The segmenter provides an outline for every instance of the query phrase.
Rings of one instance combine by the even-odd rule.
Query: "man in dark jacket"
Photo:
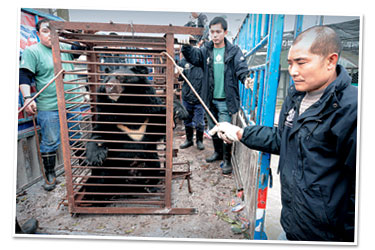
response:
[[[357,99],[357,88],[351,85],[351,80],[345,69],[337,63],[341,49],[341,42],[334,30],[324,26],[315,26],[301,33],[294,42],[288,54],[289,72],[293,79],[295,84],[289,88],[289,92],[281,110],[278,127],[250,126],[243,129],[227,123],[221,123],[213,129],[212,133],[218,133],[220,138],[229,142],[240,141],[250,148],[262,151],[280,155],[279,168],[281,187],[281,199],[282,203],[281,224],[288,240],[323,241],[354,241],[356,172]]]
[[[184,82],[182,86],[182,96],[183,104],[188,112],[189,116],[184,122],[186,135],[186,139],[184,143],[180,145],[180,148],[183,149],[187,148],[193,145],[194,126],[196,130],[196,145],[199,150],[204,150],[203,139],[204,128],[205,124],[204,119],[204,108],[186,82]],[[188,78],[190,82],[198,94],[202,93],[201,92],[203,76],[203,72],[202,68],[194,66],[189,63],[183,57],[178,64],[183,70],[184,75]]]
[[[203,40],[208,41],[209,35],[207,21],[208,21],[207,16],[203,13],[191,12],[191,21],[187,24],[190,24],[186,26],[193,27],[197,27],[204,28],[203,35],[196,35],[192,36],[197,40],[195,41],[199,41]]]
[[[219,122],[231,122],[233,114],[238,113],[240,100],[238,82],[239,80],[247,86],[252,81],[247,77],[249,73],[247,64],[240,48],[230,43],[225,37],[228,33],[227,28],[227,23],[225,19],[221,17],[215,17],[209,24],[209,29],[211,41],[206,43],[202,48],[197,48],[187,45],[182,46],[182,52],[187,61],[192,64],[203,69],[203,81],[201,97],[212,113]],[[224,159],[224,164],[222,168],[223,175],[232,173],[231,156],[231,144],[224,144],[216,135],[212,138],[215,151],[213,155],[205,160],[211,162]],[[209,128],[213,128],[215,124],[208,115],[208,122]],[[180,40],[179,43],[188,43],[188,38],[187,41]]]
[[[200,102],[187,83],[184,81],[182,88],[182,96],[183,104],[186,109],[188,113],[188,118],[184,122],[185,127],[186,139],[184,143],[180,145],[180,149],[184,149],[193,146],[194,126],[196,130],[196,145],[199,150],[204,150],[203,137],[205,124],[204,117],[204,110],[203,106]],[[203,71],[201,67],[198,67],[191,64],[183,57],[181,52],[182,59],[178,62],[178,66],[182,68],[180,70],[186,76],[193,87],[198,94],[201,95],[201,91],[203,78]],[[197,21],[191,21],[184,25],[188,27],[204,27],[207,20],[207,16],[202,13],[198,15],[196,12],[192,12],[192,18]],[[194,38],[198,41],[197,48],[201,47],[207,40],[201,36],[197,36]],[[184,80],[180,74],[179,79],[180,81]]]

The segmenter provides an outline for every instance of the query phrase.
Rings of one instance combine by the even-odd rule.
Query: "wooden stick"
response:
[[[59,72],[58,73],[54,78],[46,85],[35,95],[31,98],[31,101],[26,104],[28,105],[25,105],[17,112],[20,113],[33,101],[53,82],[60,76],[60,74],[64,72],[64,69],[63,69]]]
[[[195,94],[199,101],[202,105],[207,113],[211,118],[215,124],[216,125],[218,125],[218,123],[216,119],[210,111],[204,102],[196,91],[195,89],[187,78],[182,72],[183,71],[178,70],[180,74],[184,79],[193,92]],[[168,53],[164,52],[160,53],[164,55],[165,55],[173,62],[176,67],[179,67],[174,60]]]

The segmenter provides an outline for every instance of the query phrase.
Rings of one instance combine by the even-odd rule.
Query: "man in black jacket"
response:
[[[199,150],[204,150],[203,137],[205,124],[204,117],[204,110],[203,106],[185,81],[182,86],[182,100],[184,106],[188,112],[189,116],[184,122],[185,127],[186,139],[184,143],[180,145],[180,149],[184,149],[193,146],[194,128],[195,126],[196,134],[196,145]],[[183,57],[178,64],[186,77],[187,77],[194,88],[199,95],[201,92],[203,76],[203,72],[202,68],[194,66],[189,63]],[[180,75],[180,80],[184,79]]]
[[[250,126],[243,129],[228,123],[220,123],[211,132],[218,133],[220,138],[229,142],[240,141],[250,148],[261,151],[280,155],[279,168],[281,187],[281,199],[282,203],[281,224],[288,240],[323,241],[343,241],[354,242],[356,174],[357,97],[357,88],[351,85],[351,80],[344,67],[337,64],[341,50],[341,43],[339,37],[333,29],[323,26],[315,26],[305,31],[298,36],[291,47],[288,56],[289,72],[293,79],[295,84],[289,88],[289,92],[281,110],[278,127]]]
[[[225,19],[221,17],[215,17],[209,24],[209,30],[211,41],[206,43],[203,47],[197,48],[187,45],[182,46],[182,52],[187,61],[192,64],[203,69],[203,81],[201,93],[202,99],[219,122],[232,122],[232,115],[238,112],[240,99],[239,92],[238,81],[240,81],[248,87],[252,81],[248,76],[249,72],[247,64],[240,48],[230,43],[225,37],[228,33],[227,28],[227,23]],[[213,155],[205,160],[211,162],[224,159],[224,164],[222,168],[223,175],[232,173],[231,156],[231,144],[224,144],[217,136],[213,136],[213,143],[215,151]],[[208,122],[209,128],[213,128],[215,124],[208,115]],[[180,38],[179,43],[188,43],[188,39],[184,40]]]
[[[208,32],[208,28],[207,21],[208,21],[207,16],[203,13],[191,12],[191,20],[188,24],[189,27],[197,27],[204,28],[203,35],[194,35],[193,37],[198,41],[199,41],[203,40],[208,41],[209,36]]]
[[[182,88],[182,98],[183,104],[186,109],[188,113],[188,118],[184,122],[185,127],[186,139],[184,143],[180,145],[180,149],[184,149],[193,146],[194,126],[196,131],[196,145],[199,150],[204,150],[203,137],[205,124],[204,117],[204,109],[197,96],[193,92],[187,83],[184,81]],[[201,95],[201,91],[203,78],[203,72],[202,68],[193,65],[186,61],[185,59],[180,52],[180,56],[183,58],[178,62],[179,69],[186,76],[193,87],[198,94]],[[202,13],[199,14],[193,11],[191,17],[196,21],[191,21],[184,25],[188,27],[204,27],[207,20],[207,16]],[[207,40],[205,37],[199,36],[194,37],[198,41],[197,48],[201,47]],[[179,79],[180,81],[184,80],[180,74]]]

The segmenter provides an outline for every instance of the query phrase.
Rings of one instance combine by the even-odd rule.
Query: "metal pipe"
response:
[[[138,33],[159,33],[164,34],[168,33],[179,34],[202,35],[205,28],[199,28],[180,26],[158,25],[151,25],[129,24],[110,23],[76,22],[65,22],[51,21],[49,26],[54,26],[56,30],[64,30],[62,29],[71,30],[76,30],[95,31],[99,30],[104,31],[123,32]]]
[[[129,57],[124,56],[126,57],[123,58],[127,58],[142,59],[140,58],[147,59],[151,59],[155,60],[160,58],[160,56],[155,56],[160,54],[160,51],[146,50],[143,51],[145,52],[140,52],[132,50],[125,51],[127,50],[125,49],[113,49],[111,50],[103,48],[99,48],[102,50],[61,50],[61,53],[82,54],[104,54],[99,56],[104,57],[110,57],[113,55],[107,55],[109,54],[130,55]],[[146,56],[144,57],[134,57],[136,56]]]
[[[154,144],[158,145],[159,144],[166,145],[166,143],[164,142],[154,142],[146,141],[148,142],[143,141],[139,141],[135,142],[136,141],[117,140],[105,140],[87,139],[74,139],[74,141],[89,142],[96,142],[101,143],[105,142],[112,143],[119,143],[136,144]]]
[[[65,72],[65,74],[74,75],[80,75],[97,76],[133,76],[132,74],[128,74],[112,73],[98,73],[82,72],[78,73],[70,72]],[[165,75],[163,74],[137,74],[138,76],[151,77],[160,77],[165,78]],[[96,80],[95,82],[97,82]]]
[[[65,102],[68,104],[88,104],[101,105],[106,106],[104,105],[113,106],[135,106],[135,103],[127,103],[129,104],[121,103],[107,103],[89,102]],[[166,105],[164,104],[142,104],[142,106],[149,107],[166,107]]]
[[[65,60],[61,62],[63,63],[74,64],[95,65],[108,66],[140,66],[140,64],[130,63],[106,63],[96,62],[78,61],[69,61]],[[166,64],[143,64],[144,66],[152,68],[153,67],[166,67]],[[65,71],[68,72],[82,71],[87,69],[79,69],[77,70]],[[124,57],[119,57],[122,58]],[[135,58],[130,58],[133,59]]]
[[[116,96],[125,96],[142,97],[166,97],[166,95],[160,94],[122,94],[112,93],[109,95]],[[84,95],[82,94],[99,95],[103,95],[107,96],[109,94],[105,93],[101,93],[97,92],[92,93],[86,92],[74,92],[66,91],[63,93],[72,94],[79,94]],[[74,98],[69,99],[70,100]],[[115,85],[114,83],[113,85]]]
[[[66,93],[83,95],[90,94],[92,101],[79,102],[74,98],[60,101],[59,109],[66,113],[85,116],[86,120],[76,121],[61,118],[65,123],[72,122],[83,125],[78,131],[62,125],[64,156],[64,165],[69,168],[66,172],[67,190],[67,197],[70,213],[129,213],[152,214],[192,214],[196,209],[179,209],[171,208],[171,185],[173,170],[172,150],[173,152],[172,129],[173,103],[173,86],[174,78],[172,62],[160,55],[161,50],[156,49],[152,50],[131,49],[116,51],[96,47],[98,43],[115,44],[119,45],[132,43],[135,41],[117,41],[115,37],[101,37],[97,35],[67,34],[59,32],[61,36],[74,38],[63,40],[70,42],[74,40],[87,42],[88,50],[69,51],[74,54],[86,54],[88,60],[76,63],[72,61],[61,61],[59,51],[67,54],[69,50],[60,50],[55,46],[55,62],[61,67],[61,63],[70,63],[82,65],[88,65],[86,69],[64,72],[68,75],[84,75],[89,82],[79,83],[73,81],[56,81],[60,86],[59,93],[61,98]],[[151,97],[161,98],[164,104],[137,104],[149,107],[164,107],[166,111],[161,114],[117,113],[98,112],[94,109],[99,105],[132,107],[136,110],[136,104],[124,104],[98,103],[95,98],[105,93],[98,93],[97,87],[104,84],[98,81],[104,76],[130,76],[134,74],[109,74],[100,71],[99,66],[136,66],[140,64],[130,63],[100,63],[98,59],[103,57],[134,59],[142,59],[141,65],[155,69],[153,74],[137,74],[137,75],[160,81],[160,84],[134,84],[128,83],[120,84],[121,86],[148,87],[160,88],[167,93],[144,95],[116,94],[120,96],[131,96],[136,98]],[[115,140],[124,132],[108,131],[96,131],[92,128],[95,124],[142,125],[142,123],[120,122],[107,122],[95,121],[98,115],[113,115],[156,116],[165,117],[166,122],[148,124],[148,126],[162,126],[161,130],[156,133],[147,132],[142,134],[165,135],[166,141],[142,142],[135,141]],[[87,142],[122,144],[148,144],[152,150],[114,149],[108,149],[109,155],[105,160],[114,161],[114,167],[104,167],[115,171],[135,170],[149,176],[135,176],[125,173],[119,177],[116,172],[108,172],[109,178],[95,173],[95,170],[104,168],[97,166],[88,166],[86,162],[80,160],[85,158],[85,146]],[[154,182],[146,184],[125,184],[106,182],[106,184],[91,183],[88,179],[96,177],[102,179],[149,180]],[[158,158],[125,158],[121,155],[112,152],[126,152],[157,153]],[[110,207],[99,207],[97,204],[139,204],[156,205],[163,208],[123,207],[118,207],[114,209]],[[166,49],[168,54],[174,54],[174,40],[173,33],[166,33],[162,46]],[[161,188],[159,193],[134,192],[125,189],[115,190],[120,187]],[[99,133],[114,134],[113,139],[107,140],[90,139],[92,133]],[[154,168],[144,168],[138,165],[126,164],[130,161],[146,162],[141,165],[148,166],[147,162],[157,162],[160,167]],[[73,104],[77,106],[90,105],[91,108],[79,112],[73,111],[66,107],[67,104]],[[52,34],[58,29],[75,30],[67,27],[72,24],[63,22],[50,30]],[[77,139],[67,137],[70,144],[66,144],[67,133],[83,133],[83,136]],[[90,30],[92,23],[72,25],[85,31]],[[61,89],[62,84],[79,84],[81,87],[74,87],[67,90]],[[105,31],[106,27],[113,27],[113,25],[95,26],[94,30],[101,30]],[[78,88],[90,86],[90,92],[78,92]],[[85,200],[85,195],[100,195],[93,200]],[[137,46],[147,44],[144,39],[136,40]],[[125,25],[115,25],[115,29],[129,27]],[[110,187],[111,193],[104,191],[102,187]],[[158,198],[157,200],[147,200],[148,196]],[[66,157],[65,150],[69,150],[70,158]],[[105,197],[117,196],[121,196],[109,200]],[[73,160],[69,165],[65,158]],[[163,174],[153,175],[157,171],[161,171]],[[120,197],[129,195],[139,197]],[[140,26],[129,26],[138,29]],[[100,55],[112,53],[116,55]],[[134,166],[125,168],[121,166]],[[53,35],[56,42],[56,34]],[[100,201],[101,197],[106,200]],[[106,41],[97,41],[102,39]]]
[[[116,125],[120,124],[127,125],[143,125],[143,123],[127,122],[112,122],[96,121],[73,121],[77,123],[81,123],[98,124],[109,124]],[[165,124],[161,123],[148,123],[148,126],[166,126]]]
[[[116,85],[121,86],[128,86],[145,87],[159,87],[163,89],[165,89],[165,87],[164,85],[156,84],[136,84],[128,83],[124,82],[126,83],[116,83]],[[79,82],[77,83],[69,81],[65,81],[62,83],[67,84],[77,85],[91,86],[89,85],[97,86],[101,86],[105,84],[102,82]]]

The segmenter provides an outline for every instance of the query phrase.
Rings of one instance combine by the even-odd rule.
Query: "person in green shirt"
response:
[[[228,32],[228,25],[226,20],[222,17],[214,17],[209,24],[209,32],[211,41],[206,43],[201,48],[196,48],[189,45],[189,38],[180,36],[177,38],[179,43],[183,43],[182,52],[187,61],[193,65],[202,68],[204,72],[201,96],[203,100],[215,117],[218,122],[232,122],[232,116],[238,112],[240,106],[239,87],[239,81],[244,84],[246,88],[251,87],[252,79],[248,77],[249,73],[248,67],[241,49],[237,46],[232,44],[225,38]],[[220,138],[215,135],[212,138],[215,151],[212,156],[206,159],[207,162],[213,162],[219,160],[224,160],[222,171],[223,175],[232,173],[231,154],[231,144],[224,144]],[[208,125],[210,129],[216,125],[208,115]]]
[[[52,54],[50,32],[48,19],[43,19],[36,24],[37,33],[40,42],[25,49],[22,56],[20,64],[20,89],[24,99],[24,106],[29,105],[24,109],[28,115],[33,115],[37,114],[37,119],[41,129],[41,134],[42,138],[40,144],[40,150],[42,155],[43,163],[47,179],[43,186],[45,190],[50,191],[55,188],[55,180],[56,176],[55,172],[56,152],[60,144],[60,128],[57,103],[56,86],[54,82],[50,85],[36,98],[36,102],[31,100],[31,83],[35,81],[36,91],[40,91],[54,76],[54,66]],[[65,94],[65,100],[75,97],[74,101],[79,102],[83,102],[83,97],[76,94]],[[61,53],[61,60],[65,60],[70,61],[74,59],[73,54]],[[66,119],[81,120],[81,116],[68,113]],[[60,49],[77,49],[78,47],[66,44],[60,44]],[[74,130],[80,130],[79,125],[73,122],[69,122],[68,127]],[[62,68],[67,71],[75,69],[72,64],[64,63]],[[64,80],[67,81],[76,79],[77,75],[65,75]],[[65,84],[63,89],[68,90],[79,86],[73,84]],[[70,108],[70,111],[80,111],[80,108],[73,108],[74,104],[67,104],[65,108]],[[80,132],[69,134],[75,139],[80,138]]]

